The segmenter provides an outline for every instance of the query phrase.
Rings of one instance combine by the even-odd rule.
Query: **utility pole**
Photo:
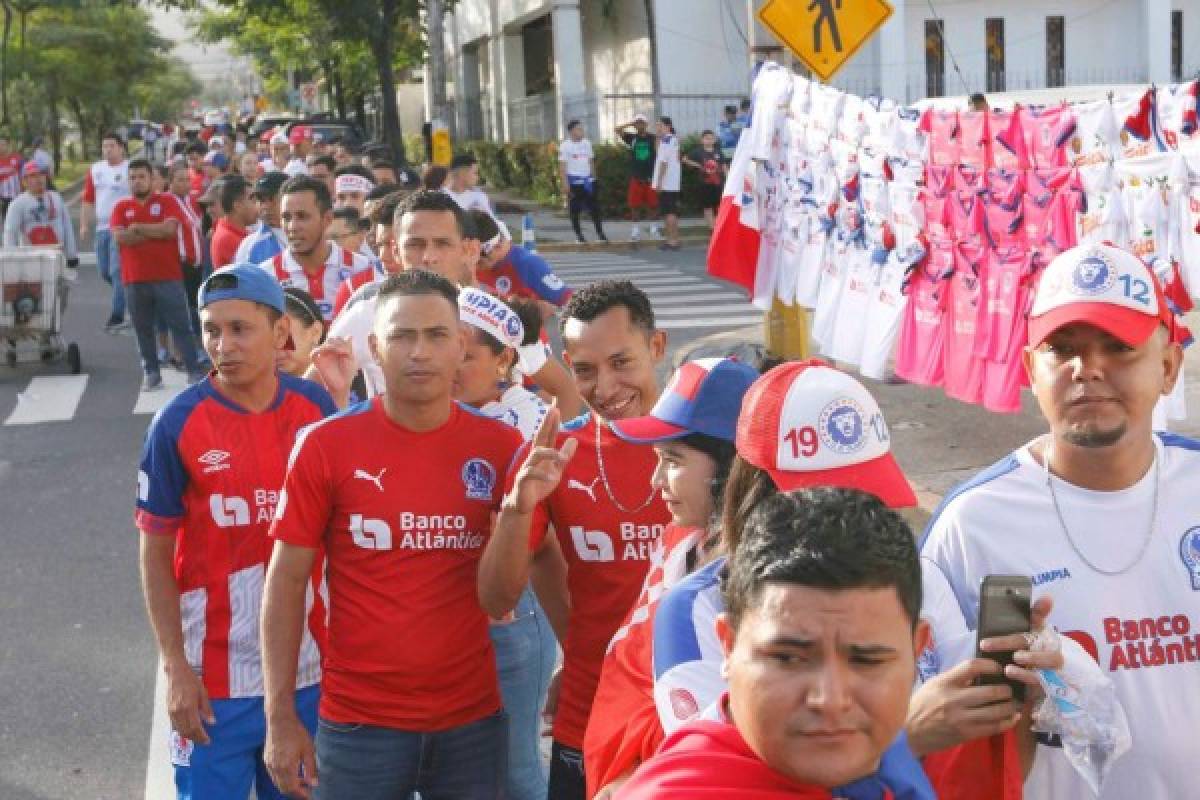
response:
[[[752,67],[757,63],[769,60],[780,60],[783,53],[783,48],[771,33],[764,28],[758,20],[756,14],[757,9],[763,5],[764,0],[746,0],[747,6],[750,62]]]
[[[429,97],[431,101],[429,111],[430,121],[440,120],[445,124],[446,96],[446,74],[445,51],[443,35],[444,13],[443,0],[426,0],[426,16],[427,41],[429,52],[429,65],[428,76],[431,84]]]

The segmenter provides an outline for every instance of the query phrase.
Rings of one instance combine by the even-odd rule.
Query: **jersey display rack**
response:
[[[1137,254],[1158,273],[1177,314],[1189,311],[1200,286],[1200,128],[1196,111],[1200,82],[1147,88],[1100,102],[964,111],[941,107],[904,108],[886,99],[854,97],[768,62],[754,79],[752,125],[741,139],[729,175],[708,264],[710,273],[742,284],[760,309],[776,300],[813,309],[812,338],[822,354],[879,380],[894,357],[894,374],[909,382],[941,388],[948,396],[1001,413],[1018,413],[1025,381],[1020,356],[1025,341],[1029,306],[1043,267],[1072,246],[1107,241]],[[1181,418],[1182,381],[1170,415]]]

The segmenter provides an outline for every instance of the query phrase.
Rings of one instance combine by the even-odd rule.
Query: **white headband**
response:
[[[335,194],[346,192],[353,192],[367,194],[374,188],[374,184],[363,176],[355,174],[346,174],[335,177]]]
[[[509,306],[487,293],[471,287],[460,290],[459,297],[460,320],[489,334],[506,346],[514,348],[520,347],[524,336],[524,329],[521,320]]]

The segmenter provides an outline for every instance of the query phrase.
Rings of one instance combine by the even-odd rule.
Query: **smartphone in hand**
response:
[[[1018,633],[1028,633],[1031,629],[1031,606],[1032,582],[1030,576],[1002,575],[988,575],[981,581],[976,647],[977,656],[995,661],[1003,668],[1012,663],[1013,651],[993,651],[985,652],[979,649],[979,643],[984,639]],[[1025,684],[1005,678],[1002,674],[982,676],[978,679],[981,685],[1008,683],[1012,688],[1014,699],[1018,702],[1024,702]]]

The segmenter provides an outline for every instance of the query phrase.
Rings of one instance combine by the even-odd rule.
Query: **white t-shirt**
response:
[[[549,410],[546,403],[538,396],[519,385],[515,384],[506,389],[498,400],[486,404],[478,410],[483,414],[518,429],[526,441],[531,440]]]
[[[380,282],[373,282],[358,289],[347,302],[341,313],[335,318],[329,330],[328,337],[348,340],[351,344],[355,366],[362,372],[368,399],[384,392],[386,387],[383,371],[370,352],[369,339],[374,320]]]
[[[493,216],[493,212],[486,194],[480,189],[469,189],[462,192],[456,192],[444,187],[442,191],[451,197],[463,211],[478,210],[484,211]]]
[[[123,161],[114,166],[103,160],[93,164],[85,177],[94,197],[95,215],[96,231],[108,231],[112,211],[118,201],[129,196],[131,192],[128,177],[128,161]],[[87,193],[88,187],[85,187],[85,197]]]
[[[903,290],[906,276],[925,255],[924,249],[915,240],[904,249],[898,247],[889,253],[886,263],[876,272],[867,308],[859,323],[865,327],[859,368],[862,375],[881,381],[885,379],[888,360],[892,354],[907,301],[907,296]]]
[[[1084,562],[1075,547],[1104,570],[1120,569],[1134,561],[1148,532],[1155,489],[1155,468],[1130,489],[1114,492],[1087,491],[1053,478],[1058,501],[1076,547],[1069,542],[1055,512],[1044,468],[1023,447],[950,493],[933,518],[920,546],[924,570],[939,569],[951,592],[926,596],[922,615],[932,622],[935,645],[976,627],[980,581],[988,574],[1032,575],[1036,593],[1053,596],[1052,624],[1090,652],[1113,682],[1130,724],[1132,748],[1111,768],[1099,800],[1171,800],[1195,796],[1195,765],[1200,759],[1200,737],[1195,736],[1200,709],[1200,502],[1200,441],[1164,434],[1155,439],[1160,467],[1157,523],[1144,557],[1121,575],[1100,575]],[[1027,800],[1094,797],[1058,749],[1039,745],[1034,770],[1024,785]],[[954,666],[937,655],[926,654],[921,665],[924,678]]]
[[[675,192],[680,191],[681,183],[681,167],[679,138],[673,134],[660,137],[657,145],[654,178],[651,187],[658,191]],[[659,173],[665,163],[665,170]]]
[[[287,174],[292,177],[299,175],[308,175],[308,170],[307,166],[303,160],[298,158],[293,158],[284,166],[283,171]]]
[[[587,139],[576,141],[569,138],[564,140],[559,147],[559,161],[565,164],[566,174],[570,177],[586,178],[592,176],[591,161],[594,157],[594,153],[591,142]]]

